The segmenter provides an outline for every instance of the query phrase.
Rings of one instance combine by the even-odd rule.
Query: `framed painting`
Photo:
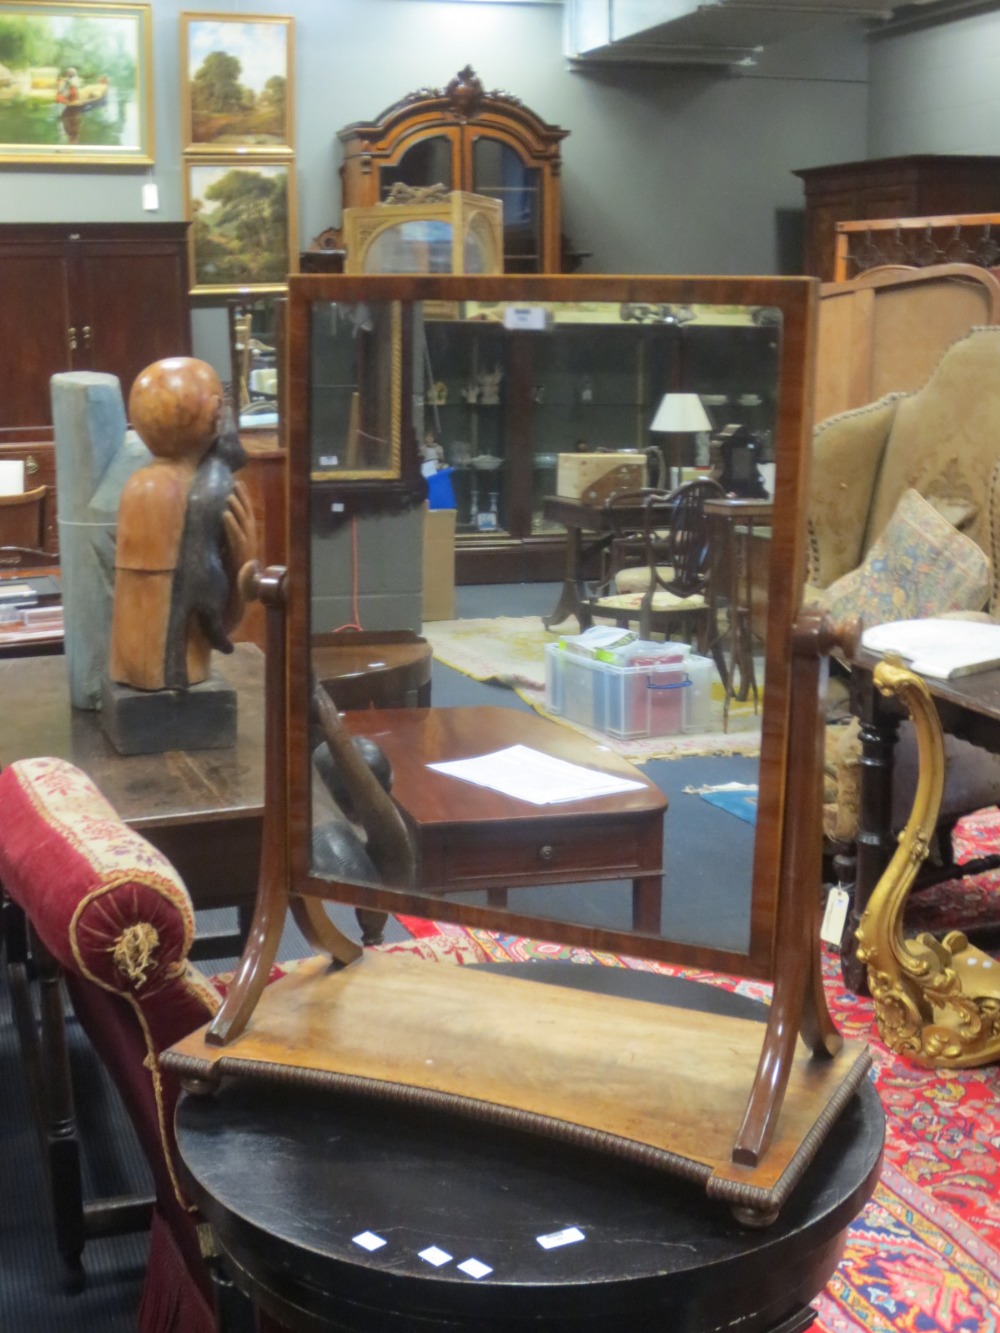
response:
[[[154,159],[151,35],[151,4],[48,2],[42,0],[0,1],[0,163],[75,164],[150,165]]]
[[[268,160],[220,157],[191,160],[185,162],[186,214],[190,221],[189,239],[191,295],[283,291],[296,262],[295,239],[297,235],[294,164],[291,159]]]
[[[292,17],[211,13],[186,13],[181,15],[181,46],[183,138],[185,153],[291,155],[294,146],[293,21]]]

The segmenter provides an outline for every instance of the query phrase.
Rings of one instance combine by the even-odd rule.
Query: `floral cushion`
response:
[[[862,564],[823,590],[818,603],[836,621],[859,615],[866,626],[959,611],[981,610],[988,598],[992,579],[991,561],[971,538],[958,531],[916,490],[905,490],[887,526],[870,548]]]

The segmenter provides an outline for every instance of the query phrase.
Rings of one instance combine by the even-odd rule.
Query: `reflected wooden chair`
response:
[[[725,495],[714,480],[699,480],[685,484],[673,492],[649,492],[641,500],[643,518],[641,537],[645,565],[644,586],[628,592],[608,591],[589,600],[591,616],[608,619],[623,627],[638,621],[640,638],[647,639],[658,632],[668,638],[679,634],[704,653],[715,645],[709,589],[711,554],[704,505],[706,499]]]
[[[0,546],[10,546],[39,549],[44,545],[44,503],[48,488],[43,485],[32,490],[12,495],[0,495]]]

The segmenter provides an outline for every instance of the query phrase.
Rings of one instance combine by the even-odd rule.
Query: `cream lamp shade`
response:
[[[661,400],[650,426],[651,431],[670,433],[688,433],[711,432],[713,426],[697,393],[666,393]]]

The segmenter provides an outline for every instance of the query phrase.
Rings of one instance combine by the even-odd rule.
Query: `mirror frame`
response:
[[[785,823],[789,816],[788,765],[792,628],[801,603],[806,563],[806,505],[812,417],[819,282],[813,278],[697,276],[456,276],[296,275],[289,280],[287,367],[289,422],[287,644],[288,680],[288,868],[291,894],[505,932],[675,964],[769,980],[774,976],[777,914]],[[750,940],[745,953],[619,930],[599,928],[459,902],[424,891],[392,889],[321,879],[310,874],[311,802],[309,734],[311,582],[310,561],[312,498],[310,443],[310,308],[314,302],[490,301],[525,305],[535,301],[772,306],[782,312],[775,429],[776,487],[768,579],[769,593],[757,821],[751,885]],[[351,480],[322,483],[326,500],[335,489],[344,502],[343,518],[358,510],[351,502]],[[417,444],[403,440],[404,451]]]

